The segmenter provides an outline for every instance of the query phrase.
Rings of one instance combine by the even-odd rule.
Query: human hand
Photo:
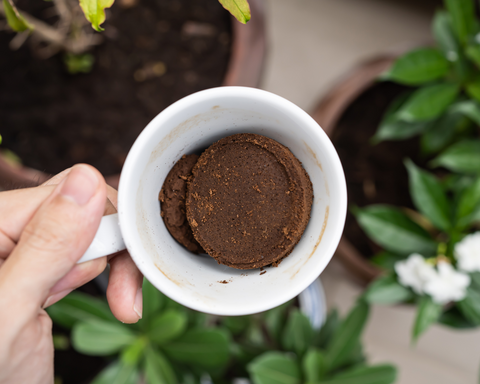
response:
[[[106,265],[106,257],[80,264],[75,263],[82,256],[92,241],[104,212],[113,213],[116,202],[116,191],[108,189],[103,178],[92,166],[79,165],[58,175],[40,187],[10,191],[0,193],[0,309],[0,383],[53,383],[53,349],[50,319],[43,308],[61,299],[74,289],[90,280],[102,272]],[[123,252],[112,257],[110,261],[111,269],[107,296],[113,314],[121,321],[131,323],[141,318],[142,304],[141,288],[142,276],[127,253]],[[108,194],[110,203],[106,204]]]

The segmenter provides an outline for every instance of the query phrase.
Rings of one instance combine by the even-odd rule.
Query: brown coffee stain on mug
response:
[[[308,261],[313,255],[316,251],[323,237],[327,224],[329,216],[329,206],[326,207],[326,208],[324,220],[322,226],[321,232],[313,249],[311,253],[302,265],[302,266],[295,271],[292,275],[290,279],[293,279],[297,274],[300,270]]]

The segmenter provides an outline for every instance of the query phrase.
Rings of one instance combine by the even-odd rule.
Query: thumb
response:
[[[85,252],[92,241],[98,228],[104,210],[106,199],[106,184],[101,174],[93,167],[86,165],[76,165],[39,208],[25,228],[21,235],[18,243],[0,270],[0,295],[9,301],[8,308],[17,314],[32,310],[36,313],[47,297],[49,292],[53,285],[71,270],[78,260]]]

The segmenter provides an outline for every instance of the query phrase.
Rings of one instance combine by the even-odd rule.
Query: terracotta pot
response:
[[[330,91],[321,101],[311,116],[316,120],[329,136],[331,136],[338,122],[351,103],[366,90],[374,84],[379,74],[389,68],[397,56],[396,54],[378,57],[362,64],[349,73],[337,84]],[[380,274],[381,270],[366,259],[344,236],[341,240],[336,253],[336,257],[340,260],[345,267],[361,285],[366,285]]]
[[[245,26],[232,17],[232,34],[233,36],[230,60],[225,77],[223,81],[223,86],[241,86],[258,87],[261,77],[265,60],[266,46],[265,9],[264,0],[249,0],[252,18]],[[9,189],[31,187],[36,186],[49,179],[52,175],[27,167],[13,164],[0,155],[0,189]],[[107,175],[105,178],[108,184],[117,189],[120,175],[116,175]]]

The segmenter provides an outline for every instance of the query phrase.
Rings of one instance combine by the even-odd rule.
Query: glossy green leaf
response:
[[[99,32],[105,30],[100,26],[105,20],[105,9],[110,8],[113,4],[115,0],[79,0],[82,9],[84,13],[86,18],[91,24],[93,29]]]
[[[3,0],[3,7],[6,19],[8,24],[13,31],[18,32],[22,32],[28,30],[32,30],[35,28],[31,24],[27,22],[23,16],[18,11],[12,0]]]
[[[138,371],[135,365],[124,364],[120,361],[115,361],[109,365],[98,374],[93,380],[90,384],[137,384],[139,379]]]
[[[325,322],[321,328],[318,335],[317,342],[315,345],[323,349],[325,349],[329,344],[333,336],[340,325],[340,321],[337,309],[332,309],[328,314]]]
[[[111,312],[106,301],[98,299],[86,294],[80,292],[74,291],[58,302],[48,308],[47,311],[49,315],[55,323],[69,329],[77,322],[95,319],[110,321],[114,323],[118,323],[118,321]]]
[[[457,305],[459,309],[466,319],[475,324],[480,326],[480,292],[470,287],[467,290],[467,296],[463,300],[458,302]]]
[[[167,299],[164,295],[153,286],[148,280],[144,278],[142,289],[143,301],[142,326],[145,329],[149,329],[150,324],[157,315],[161,311],[166,307]]]
[[[378,278],[370,284],[364,294],[364,297],[367,302],[371,304],[395,304],[407,301],[413,298],[413,293],[407,288],[403,286],[392,276],[383,276]]]
[[[320,350],[316,348],[312,347],[306,353],[302,361],[302,365],[303,375],[305,381],[310,383],[319,382],[325,375],[327,371],[326,360],[324,353]]]
[[[456,215],[456,223],[457,227],[463,228],[470,224],[475,217],[477,212],[480,210],[480,177],[477,177],[473,183],[467,188],[463,192],[460,197],[457,208]]]
[[[439,83],[441,84],[428,85],[421,87],[413,93],[401,108],[398,113],[398,117],[403,120],[410,122],[427,121],[438,117],[454,102],[459,93],[460,89],[457,84],[445,83]]]
[[[432,122],[428,121],[412,122],[401,120],[397,114],[392,114],[394,115],[387,116],[381,121],[379,127],[372,139],[373,144],[386,140],[404,140],[419,134],[427,130],[431,127]]]
[[[421,297],[418,305],[416,318],[414,324],[412,332],[412,338],[415,342],[420,335],[424,333],[428,328],[430,326],[438,320],[442,312],[442,305],[436,303],[428,296]]]
[[[467,79],[472,70],[472,66],[466,59],[451,25],[451,19],[447,12],[440,10],[435,13],[432,25],[432,32],[439,47],[448,61],[452,62],[455,73],[460,81],[463,82]]]
[[[327,356],[328,366],[330,370],[340,367],[348,359],[360,340],[361,336],[369,314],[369,308],[366,302],[360,299],[340,325],[332,337],[332,339],[327,348]]]
[[[296,353],[298,357],[301,357],[309,347],[311,343],[314,332],[309,320],[308,317],[297,309],[293,309],[290,313],[282,338],[282,345],[285,350],[292,351]]]
[[[158,315],[152,320],[148,334],[149,339],[158,344],[163,344],[175,339],[183,334],[187,327],[187,323],[188,319],[185,313],[170,309]]]
[[[455,172],[466,173],[480,173],[480,140],[467,140],[456,143],[449,147],[436,158],[432,161],[432,165],[437,166],[441,166]]]
[[[416,252],[428,256],[435,254],[437,246],[437,244],[424,229],[414,222],[397,208],[384,205],[372,205],[362,209],[356,209],[354,213],[361,227],[371,239],[389,251],[403,255],[408,255]]]
[[[397,378],[397,369],[391,365],[379,365],[375,366],[362,366],[353,368],[342,372],[329,379],[317,382],[319,384],[391,384],[395,382]]]
[[[145,351],[145,372],[148,384],[176,384],[178,381],[174,371],[172,367],[168,361],[161,352],[148,347]]]
[[[251,16],[250,7],[247,0],[219,0],[223,7],[229,11],[240,23],[246,24],[250,20]]]
[[[469,118],[478,125],[480,125],[480,104],[473,100],[466,100],[468,101],[463,101],[453,104],[449,110],[452,113],[460,113]]]
[[[253,384],[301,384],[301,374],[299,364],[289,356],[278,352],[268,352],[253,360],[247,367],[251,379]]]
[[[193,329],[188,331],[179,338],[174,341],[161,347],[168,357],[178,362],[187,363],[203,367],[216,367],[223,366],[229,359],[229,337],[225,332],[219,329]]]
[[[445,5],[450,15],[453,29],[461,43],[465,43],[468,39],[469,35],[473,33],[475,28],[475,9],[473,0],[444,0]]]
[[[391,80],[402,84],[411,85],[418,85],[438,79],[442,77],[448,72],[449,64],[443,55],[436,48],[422,48],[407,53],[396,60],[392,66],[382,77],[382,79]]]
[[[456,128],[466,123],[467,118],[460,113],[451,113],[448,111],[428,126],[430,127],[421,135],[421,146],[423,153],[430,154],[436,153],[445,147],[452,141],[455,136]]]
[[[475,63],[477,67],[480,67],[480,45],[471,45],[466,48],[466,56]]]
[[[410,159],[405,162],[409,176],[409,184],[410,194],[417,209],[431,221],[434,226],[444,231],[448,231],[452,226],[450,218],[450,208],[449,203],[440,183],[435,176],[417,167]]]
[[[77,351],[88,355],[108,355],[117,352],[135,341],[136,335],[127,327],[120,323],[113,323],[100,320],[89,320],[89,321],[76,324],[73,328],[72,333],[72,344]]]

